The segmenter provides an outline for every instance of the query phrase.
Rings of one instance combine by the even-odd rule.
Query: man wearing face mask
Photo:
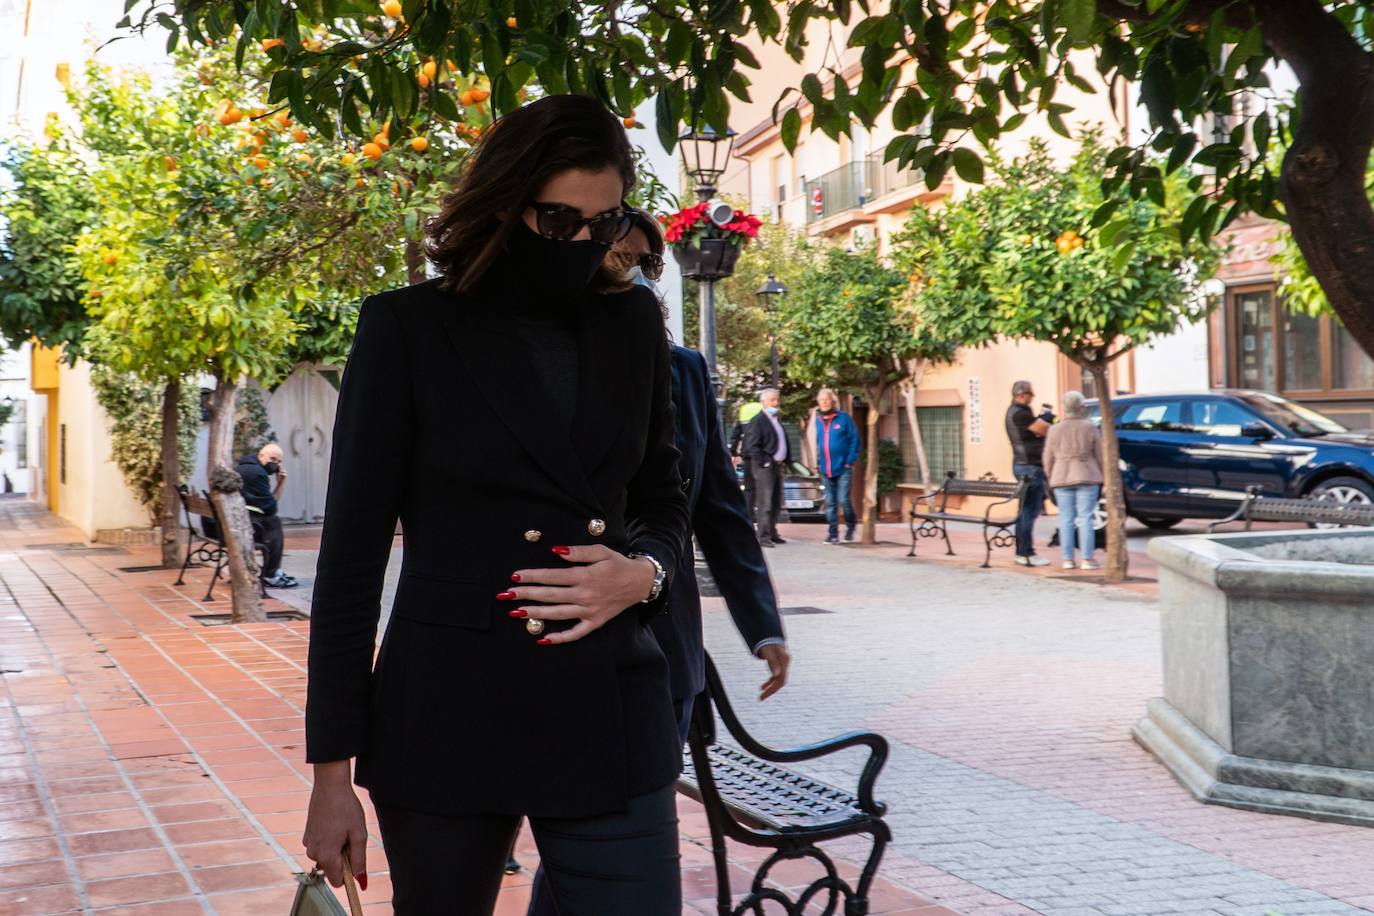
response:
[[[762,547],[772,547],[786,542],[777,534],[777,524],[780,517],[783,501],[785,471],[790,462],[790,444],[779,418],[780,395],[776,388],[764,388],[758,397],[763,410],[749,422],[744,435],[743,447],[744,457],[752,463],[756,487],[757,536]]]
[[[277,443],[271,442],[259,449],[257,453],[244,455],[237,462],[236,469],[243,481],[242,493],[250,511],[250,517],[255,530],[255,540],[264,545],[266,554],[262,575],[265,586],[278,588],[293,588],[299,584],[296,579],[284,573],[281,567],[284,544],[284,535],[278,511],[277,501],[288,474],[282,469],[283,451]],[[269,477],[273,475],[277,476],[275,487]]]

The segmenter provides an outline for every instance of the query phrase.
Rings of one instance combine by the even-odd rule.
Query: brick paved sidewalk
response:
[[[285,914],[295,889],[290,873],[303,867],[299,845],[310,784],[301,746],[306,622],[277,622],[236,627],[204,627],[190,615],[227,611],[227,590],[209,607],[197,602],[209,573],[196,570],[183,588],[173,588],[174,573],[121,571],[157,561],[152,549],[82,548],[78,533],[20,500],[0,501],[0,843],[0,916],[85,912],[173,916],[177,914]],[[706,825],[697,805],[681,803],[684,888],[689,912],[713,913],[714,877],[705,845]],[[893,881],[880,880],[874,892],[874,914],[952,915],[953,911]],[[386,868],[370,808],[368,912],[390,912]],[[529,872],[507,879],[497,913],[523,914],[528,892]],[[759,853],[734,848],[736,888],[745,884]],[[538,861],[527,833],[517,850],[530,870]],[[807,881],[806,876],[784,868],[780,880]]]

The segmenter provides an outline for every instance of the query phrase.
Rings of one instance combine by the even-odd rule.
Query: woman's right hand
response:
[[[344,856],[345,850],[360,888],[366,890],[366,859],[367,831],[364,812],[352,785],[350,760],[314,765],[315,777],[302,841],[308,857],[318,865],[332,886],[340,887],[344,880]]]

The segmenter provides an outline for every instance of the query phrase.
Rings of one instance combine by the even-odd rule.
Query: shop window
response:
[[[933,483],[938,483],[952,470],[956,476],[964,476],[963,442],[964,438],[963,407],[917,407],[917,417]],[[899,439],[904,462],[903,483],[920,483],[919,464],[905,409],[898,411]]]
[[[1374,361],[1360,346],[1344,326],[1333,319],[1333,387],[1343,390],[1356,390],[1367,391],[1374,390]]]
[[[1239,387],[1274,391],[1276,379],[1274,368],[1273,290],[1260,290],[1237,295],[1235,300],[1239,342]]]
[[[1318,390],[1322,388],[1322,360],[1321,317],[1289,313],[1285,309],[1283,335],[1284,347],[1284,390]]]

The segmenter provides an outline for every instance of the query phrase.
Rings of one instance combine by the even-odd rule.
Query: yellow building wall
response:
[[[96,400],[90,381],[90,366],[80,361],[75,367],[59,366],[60,396],[56,411],[49,415],[50,428],[49,477],[56,491],[55,512],[93,539],[101,529],[146,528],[150,523],[150,513],[137,501],[113,459],[109,419]],[[62,439],[65,426],[65,476],[62,467]]]

